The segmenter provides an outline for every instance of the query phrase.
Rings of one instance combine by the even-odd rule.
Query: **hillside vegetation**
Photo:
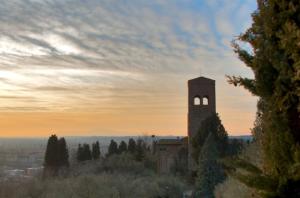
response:
[[[171,176],[159,176],[151,169],[145,167],[144,162],[137,162],[131,154],[121,154],[119,155],[114,155],[108,158],[95,161],[88,161],[75,164],[69,169],[68,176],[60,176],[44,179],[42,177],[21,181],[7,181],[0,184],[0,197],[23,198],[64,198],[68,197],[81,198],[89,198],[110,197],[114,198],[125,197],[147,197],[151,198],[168,197],[182,197],[183,192],[187,189],[186,185],[182,179]]]

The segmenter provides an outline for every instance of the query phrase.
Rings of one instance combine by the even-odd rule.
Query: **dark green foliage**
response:
[[[77,161],[84,161],[84,155],[82,154],[84,154],[82,145],[80,144],[78,145],[77,154]]]
[[[84,144],[83,147],[83,152],[84,160],[92,160],[92,155],[89,144]]]
[[[256,174],[262,174],[262,171],[257,167],[247,161],[244,160],[237,157],[230,157],[223,159],[223,163],[226,167],[229,170],[235,170],[237,168],[241,168],[251,173]]]
[[[57,175],[60,168],[65,167],[69,167],[69,156],[66,142],[64,138],[60,138],[59,141],[56,135],[51,135],[48,140],[45,156],[44,166],[45,166],[44,172],[44,176],[52,176]]]
[[[110,156],[114,154],[118,154],[118,144],[113,140],[111,140],[108,150],[107,156]]]
[[[77,159],[79,162],[88,160],[92,160],[92,152],[91,152],[89,144],[83,144],[83,145],[82,147],[80,143],[78,146],[77,155]]]
[[[127,151],[127,146],[126,142],[122,141],[121,142],[119,145],[118,152],[120,154]]]
[[[138,161],[143,161],[144,157],[145,157],[145,153],[147,149],[147,147],[145,143],[142,139],[138,139],[137,141],[135,155],[135,159]]]
[[[294,179],[295,175],[290,173],[293,168],[299,161],[295,158],[299,152],[300,138],[300,60],[300,1],[296,0],[287,1],[277,0],[258,0],[258,10],[252,15],[253,23],[251,27],[244,33],[239,36],[238,41],[245,42],[251,45],[253,52],[243,49],[235,42],[233,46],[236,52],[247,67],[251,68],[254,74],[254,79],[238,77],[229,77],[229,82],[235,85],[241,85],[260,98],[258,109],[260,120],[254,134],[256,139],[262,146],[264,156],[264,172],[268,177],[276,179],[277,188],[273,188],[271,194],[278,197],[289,197],[289,192],[295,191],[289,187],[289,181],[294,184],[299,180],[300,175],[296,176],[299,179]],[[280,190],[283,185],[285,190]]]
[[[133,154],[134,152],[135,154],[136,148],[136,143],[134,139],[130,138],[128,144],[128,151]]]
[[[273,180],[269,177],[268,177],[261,175],[253,175],[255,174],[249,175],[245,175],[237,173],[236,173],[232,175],[240,181],[244,181],[242,182],[246,184],[250,187],[256,188],[260,190],[271,191],[272,191],[277,188],[277,181],[275,180]]]
[[[69,167],[69,155],[66,143],[65,138],[60,138],[58,141],[58,165],[60,166]]]
[[[194,160],[198,162],[199,156],[200,153],[205,141],[209,134],[214,134],[216,143],[218,148],[218,151],[220,151],[221,156],[225,155],[227,147],[228,137],[227,133],[223,125],[222,124],[218,114],[214,114],[206,119],[201,123],[201,127],[198,132],[192,140],[192,144],[194,151],[192,154]]]
[[[56,135],[51,135],[48,140],[47,146],[46,149],[45,157],[45,161],[44,163],[45,167],[57,167],[58,165],[58,139]]]
[[[99,159],[101,154],[100,149],[100,145],[98,141],[95,142],[97,143],[93,143],[92,146],[92,158],[96,160]]]
[[[141,165],[148,170],[155,171],[156,171],[157,165],[156,157],[152,154],[149,148],[144,140],[140,139],[138,139],[136,143],[134,139],[130,139],[128,143],[128,148],[126,142],[122,141],[120,142],[119,147],[117,147],[117,143],[113,140],[111,140],[106,158],[104,162],[110,163],[110,161],[114,159],[127,158],[129,157],[130,159],[135,161],[136,162],[133,162]],[[107,171],[111,171],[111,167],[105,166],[105,170]],[[113,165],[116,166],[120,166],[118,165]],[[133,170],[131,171],[135,171],[137,170]],[[118,148],[117,150],[115,149]]]
[[[231,156],[239,154],[243,149],[246,143],[244,140],[238,139],[232,139],[228,140],[228,146],[227,144],[226,154],[227,156]],[[247,144],[249,144],[248,142]]]
[[[113,140],[111,140],[106,157],[110,157],[112,155],[126,153],[128,153],[134,156],[135,160],[140,162],[144,161],[146,153],[150,153],[149,146],[148,148],[146,142],[141,139],[138,139],[136,143],[134,139],[129,139],[128,146],[127,145],[125,141],[121,141],[119,145]],[[150,166],[152,166],[152,162],[151,159],[148,164],[148,162],[146,163]]]
[[[289,179],[280,183],[278,179],[269,175],[264,174],[260,169],[248,162],[240,159],[234,159],[230,158],[225,160],[224,163],[226,166],[226,171],[232,176],[245,184],[250,187],[258,189],[260,193],[263,197],[274,197],[278,198],[293,197],[299,197],[300,193],[299,184],[299,180],[295,179]],[[242,173],[237,171],[236,172],[236,168],[243,169]],[[246,175],[245,173],[246,170]]]
[[[199,156],[198,165],[198,169],[197,174],[198,176],[196,180],[197,196],[198,197],[208,197],[206,198],[214,197],[214,189],[217,184],[222,182],[225,178],[225,173],[222,166],[218,161],[221,156],[222,152],[219,150],[216,136],[212,133],[210,133],[206,139],[204,145],[203,145]]]
[[[155,172],[157,171],[157,160],[156,156],[155,156],[149,151],[147,151],[143,160],[144,167],[147,169],[151,170]]]

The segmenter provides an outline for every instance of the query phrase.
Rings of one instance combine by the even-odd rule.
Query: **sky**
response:
[[[230,135],[238,135],[249,134],[255,117],[257,99],[241,87],[235,87],[227,83],[225,75],[233,75],[253,77],[251,70],[244,65],[233,51],[230,42],[251,25],[251,14],[256,8],[256,2],[251,0],[104,0],[10,0],[1,2],[0,7],[0,136],[18,136],[27,137],[48,136],[53,133],[60,135],[170,135],[179,136],[187,134],[187,81],[202,75],[216,80],[217,110],[225,127]]]

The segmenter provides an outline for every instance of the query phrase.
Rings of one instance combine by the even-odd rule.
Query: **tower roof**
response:
[[[187,82],[199,81],[206,82],[215,82],[215,80],[211,79],[201,76],[193,79],[191,79]]]

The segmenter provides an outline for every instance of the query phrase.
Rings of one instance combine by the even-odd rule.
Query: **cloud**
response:
[[[185,106],[186,81],[201,74],[216,79],[220,90],[228,89],[224,79],[224,74],[234,74],[251,76],[250,70],[242,67],[230,48],[229,44],[233,37],[245,29],[245,23],[250,24],[250,13],[256,8],[252,0],[244,1],[236,0],[232,2],[216,0],[199,1],[195,0],[155,0],[151,1],[141,0],[122,1],[110,0],[12,0],[2,2],[0,6],[0,111],[7,111],[46,111],[74,111],[80,109],[89,109],[100,112],[105,108],[140,108],[148,106],[164,108],[171,111],[175,108],[183,110]]]

